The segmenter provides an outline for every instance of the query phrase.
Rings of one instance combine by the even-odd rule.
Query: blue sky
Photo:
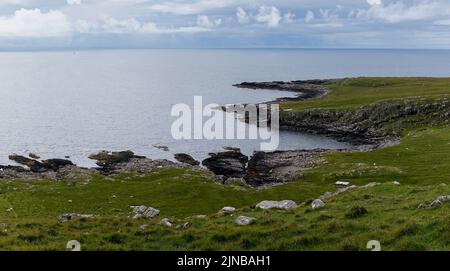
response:
[[[450,1],[445,0],[249,0],[0,0],[0,49],[9,49],[13,50],[53,48],[281,48],[418,48],[431,49],[435,48],[450,49]]]

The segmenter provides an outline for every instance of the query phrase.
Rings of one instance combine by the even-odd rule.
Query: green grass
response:
[[[413,77],[399,78],[373,78],[363,77],[361,78],[355,78],[345,79],[336,83],[326,86],[331,90],[330,94],[323,98],[308,101],[294,102],[287,102],[281,107],[293,109],[297,111],[299,110],[315,108],[340,109],[345,108],[352,108],[373,103],[377,101],[409,97],[422,97],[435,98],[441,96],[450,94],[450,78],[417,78]]]
[[[434,209],[416,209],[420,203],[433,201],[437,196],[450,194],[450,126],[444,125],[429,127],[422,122],[417,125],[407,123],[401,144],[368,152],[331,153],[326,155],[327,163],[304,174],[304,180],[268,189],[258,190],[217,185],[207,173],[182,169],[161,169],[146,175],[126,174],[112,178],[96,176],[89,182],[21,181],[0,181],[0,250],[64,250],[67,241],[74,239],[80,241],[84,250],[365,250],[368,240],[380,240],[383,250],[450,250],[450,203]],[[412,78],[364,78],[347,80],[331,86],[333,93],[322,100],[294,103],[297,109],[316,107],[340,108],[357,106],[379,100],[415,96],[435,97],[449,94],[450,79]],[[312,211],[307,203],[328,191],[339,189],[332,184],[337,181],[347,181],[361,186],[370,182],[380,182],[384,185],[371,188],[357,189],[326,201],[326,208]],[[290,199],[303,204],[294,211],[263,211],[253,209],[260,200],[279,200]],[[130,205],[147,205],[161,210],[160,217],[148,220],[142,219],[134,220],[130,218]],[[57,217],[65,213],[95,214],[96,218],[75,220],[62,223],[58,222]],[[252,225],[241,227],[234,225],[234,217],[241,214],[252,216],[258,220]],[[191,223],[188,229],[167,228],[157,225],[160,219],[169,217],[175,224]],[[216,213],[224,206],[233,206],[240,209],[234,215],[220,215]],[[194,218],[199,214],[207,215],[206,219]],[[400,186],[392,185],[392,180],[401,182]],[[144,224],[150,225],[143,230],[139,227]]]

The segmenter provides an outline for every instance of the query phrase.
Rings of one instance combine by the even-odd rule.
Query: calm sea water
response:
[[[259,142],[254,140],[219,141],[189,140],[180,142],[173,140],[170,134],[170,128],[174,119],[170,115],[171,106],[177,103],[192,104],[194,95],[203,96],[204,102],[220,104],[267,101],[290,93],[265,90],[246,90],[234,88],[232,84],[247,81],[291,80],[321,78],[333,78],[355,76],[448,76],[450,69],[450,51],[330,50],[110,50],[100,51],[60,52],[0,52],[0,164],[9,164],[7,157],[10,153],[26,154],[33,152],[47,158],[70,156],[73,161],[85,166],[94,165],[86,156],[100,150],[132,150],[139,154],[155,158],[171,158],[175,152],[186,152],[203,159],[210,151],[220,150],[224,146],[239,146],[248,154],[259,148]],[[347,145],[323,137],[287,132],[282,132],[280,149],[342,148]],[[170,153],[153,147],[154,143],[170,147]]]

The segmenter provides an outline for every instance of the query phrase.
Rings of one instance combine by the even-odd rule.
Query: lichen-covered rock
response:
[[[256,206],[256,208],[265,209],[279,209],[288,210],[293,209],[298,207],[298,206],[295,202],[291,200],[275,201],[266,201],[268,200],[260,202]]]
[[[318,199],[314,200],[311,204],[311,208],[313,209],[317,209],[321,208],[325,206],[325,204],[321,199]]]
[[[252,217],[244,216],[240,216],[236,218],[235,223],[240,226],[248,225],[254,222],[256,219]]]
[[[229,206],[225,206],[227,207],[224,207],[218,212],[223,213],[231,213],[236,211],[236,208]]]
[[[160,222],[159,224],[162,226],[168,227],[172,227],[173,224],[172,224],[168,218],[163,218]]]
[[[148,207],[143,205],[139,206],[131,206],[131,207],[133,210],[133,219],[142,218],[140,217],[147,218],[153,218],[159,215],[160,213],[160,211],[159,210],[152,207]]]

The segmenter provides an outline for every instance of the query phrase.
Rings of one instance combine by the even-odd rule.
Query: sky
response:
[[[0,50],[64,49],[101,48],[396,48],[419,49],[450,49],[450,0],[247,0],[0,0]]]

